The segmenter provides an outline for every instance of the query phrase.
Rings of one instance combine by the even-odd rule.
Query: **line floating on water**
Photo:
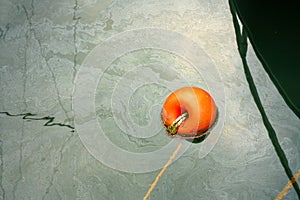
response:
[[[156,177],[154,181],[151,185],[149,189],[143,199],[143,200],[147,200],[149,197],[151,193],[157,184],[159,180],[168,167],[172,162],[175,158],[179,152],[182,146],[183,141],[182,139],[173,153],[170,157],[168,161],[164,166]]]
[[[288,181],[288,182],[284,188],[282,190],[277,196],[275,200],[281,200],[286,196],[288,192],[293,186],[293,184],[295,184],[300,177],[300,168],[297,173],[294,175],[292,179]]]

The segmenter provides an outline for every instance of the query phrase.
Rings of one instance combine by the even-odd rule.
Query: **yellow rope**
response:
[[[147,200],[149,197],[151,193],[157,184],[159,180],[163,174],[166,170],[167,168],[172,162],[177,155],[180,150],[182,146],[182,140],[178,145],[176,149],[171,156],[168,161],[164,166],[156,177],[154,182],[151,185],[148,191],[144,197],[143,200]]]
[[[300,168],[297,173],[294,175],[292,179],[288,181],[288,182],[281,192],[278,195],[275,200],[279,200],[283,199],[283,198],[293,186],[294,183],[296,183],[297,179],[300,178]]]

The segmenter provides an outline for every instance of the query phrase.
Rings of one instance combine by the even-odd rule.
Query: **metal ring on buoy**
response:
[[[204,136],[212,125],[213,125],[216,119],[217,113],[217,109],[214,101],[208,92],[200,88],[194,87],[185,87],[175,91],[168,96],[163,106],[161,117],[163,123],[166,128],[167,134],[171,136],[177,136],[185,138],[198,138]]]

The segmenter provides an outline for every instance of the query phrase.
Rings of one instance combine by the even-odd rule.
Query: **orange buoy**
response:
[[[214,101],[208,92],[200,88],[194,87],[185,87],[175,91],[168,96],[163,106],[161,117],[163,123],[166,128],[168,134],[172,136],[177,136],[187,138],[198,138],[204,136],[209,129],[214,123],[216,119],[217,113],[217,109]]]

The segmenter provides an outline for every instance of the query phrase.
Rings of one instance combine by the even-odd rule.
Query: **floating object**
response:
[[[214,123],[216,119],[217,113],[217,109],[214,101],[208,92],[200,88],[194,87],[185,87],[177,90],[168,96],[163,106],[161,117],[163,123],[166,128],[168,135],[182,137],[188,139],[200,138],[201,137],[207,135],[207,132]]]
[[[162,110],[161,117],[163,123],[166,128],[167,132],[171,136],[177,136],[181,138],[188,139],[192,139],[201,138],[207,135],[207,132],[215,122],[217,114],[217,109],[214,101],[210,95],[204,90],[200,88],[194,87],[185,87],[175,91],[167,97]],[[157,184],[160,178],[171,163],[177,155],[180,150],[182,146],[182,139],[178,146],[171,156],[168,161],[165,165],[161,170],[150,187],[143,199],[143,200],[147,200],[153,190]]]

